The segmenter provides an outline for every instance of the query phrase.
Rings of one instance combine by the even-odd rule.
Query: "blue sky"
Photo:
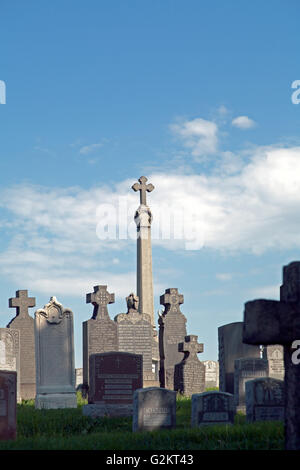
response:
[[[100,240],[96,231],[103,204],[112,206],[107,221],[114,224],[114,208],[118,210],[120,201],[127,201],[129,222],[138,206],[138,196],[129,188],[142,175],[146,175],[156,188],[147,198],[154,217],[153,228],[170,213],[183,212],[191,217],[202,242],[195,248],[187,249],[185,240],[153,240],[153,268],[156,312],[160,307],[158,298],[168,287],[177,287],[185,298],[182,311],[186,315],[188,334],[196,334],[205,347],[200,359],[217,359],[217,327],[226,323],[242,320],[244,302],[260,297],[278,298],[282,266],[300,258],[299,215],[300,191],[300,106],[292,103],[292,83],[299,78],[299,2],[295,1],[146,1],[2,1],[0,5],[0,78],[6,85],[6,104],[0,104],[0,326],[5,326],[15,313],[8,308],[8,299],[19,289],[27,289],[36,299],[37,308],[42,308],[53,294],[74,312],[76,367],[82,364],[81,323],[92,316],[92,306],[85,304],[85,296],[96,284],[107,284],[109,292],[116,292],[116,302],[108,307],[111,317],[125,311],[125,296],[135,289],[136,246],[134,240]]]

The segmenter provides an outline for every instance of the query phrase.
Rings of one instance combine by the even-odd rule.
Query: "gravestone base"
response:
[[[93,418],[103,417],[107,416],[112,417],[131,417],[133,413],[133,404],[87,404],[82,407],[82,411],[83,415]]]
[[[62,393],[42,394],[38,394],[35,399],[35,409],[52,409],[73,408],[77,408],[77,398],[76,393],[70,392],[66,393]]]

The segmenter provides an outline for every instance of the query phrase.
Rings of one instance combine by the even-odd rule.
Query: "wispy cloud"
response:
[[[79,149],[79,153],[83,155],[87,155],[102,147],[103,147],[104,143],[102,142],[98,142],[100,143],[95,143],[83,146]]]
[[[191,150],[191,154],[196,157],[215,153],[218,145],[218,128],[216,123],[201,118],[197,118],[192,120],[187,120],[179,123],[171,124],[170,128],[174,135],[181,139],[185,147]]]
[[[232,124],[233,126],[244,130],[252,128],[256,126],[256,122],[247,116],[238,116],[232,120]]]

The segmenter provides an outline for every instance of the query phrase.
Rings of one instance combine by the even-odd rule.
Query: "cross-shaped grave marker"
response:
[[[294,360],[294,356],[295,350],[298,346],[300,338],[300,262],[293,262],[283,268],[283,283],[280,289],[280,301],[259,299],[245,303],[243,341],[248,344],[267,345],[280,344],[284,346],[285,384],[285,448],[289,450],[300,450],[300,395],[299,391],[300,381],[300,364]]]
[[[16,315],[20,317],[25,317],[29,315],[28,310],[28,308],[33,307],[36,305],[36,299],[33,297],[28,297],[28,290],[19,290],[15,292],[17,293],[15,298],[10,298],[9,301],[9,307],[12,308],[16,308]]]
[[[154,190],[154,186],[151,183],[147,184],[145,183],[149,180],[144,176],[141,176],[138,181],[141,183],[136,183],[132,185],[132,189],[135,191],[140,191],[140,204],[146,205],[146,191],[149,192],[153,191]]]
[[[198,336],[196,335],[189,335],[185,337],[185,341],[181,343],[178,344],[178,349],[179,351],[185,353],[184,360],[188,359],[191,360],[198,360],[197,354],[203,352],[204,348],[203,343],[198,343]]]
[[[107,290],[107,285],[99,285],[94,287],[94,292],[86,294],[86,303],[91,303],[94,305],[94,309],[92,318],[94,319],[98,318],[101,319],[109,317],[107,305],[115,302],[115,293],[110,294]]]
[[[180,305],[184,303],[184,298],[183,294],[179,294],[177,288],[170,288],[165,290],[165,294],[161,295],[160,298],[160,304],[165,306],[165,311],[162,313],[166,314],[169,312],[177,312],[181,313],[180,310]]]

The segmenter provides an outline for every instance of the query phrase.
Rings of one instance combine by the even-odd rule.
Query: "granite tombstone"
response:
[[[268,361],[264,359],[256,358],[243,358],[235,360],[234,383],[234,394],[235,404],[238,411],[246,412],[245,389],[245,385],[247,381],[254,379],[268,376]]]
[[[150,388],[139,389],[134,392],[133,407],[133,431],[151,431],[161,429],[170,429],[176,427],[176,392],[162,388],[156,387],[148,387]]]
[[[77,408],[77,400],[75,388],[74,344],[73,333],[73,312],[69,309],[64,309],[61,303],[57,301],[56,297],[51,297],[49,303],[45,305],[43,309],[38,309],[35,313],[35,335],[36,357],[36,389],[35,408]]]
[[[136,389],[142,388],[143,382],[143,359],[142,355],[135,354],[124,352],[108,352],[106,353],[94,354],[90,356],[89,373],[89,382],[90,384],[88,396],[88,405],[83,406],[83,414],[94,417],[103,416],[131,416],[133,409],[133,394]]]
[[[260,378],[252,380],[246,382],[246,417],[248,422],[261,421],[284,421],[284,405],[285,401],[284,392],[284,381],[268,377],[267,377],[265,378]]]
[[[35,297],[28,297],[28,290],[17,290],[15,298],[9,298],[9,308],[16,308],[16,316],[8,323],[7,328],[19,329],[20,335],[20,376],[18,379],[20,386],[20,390],[19,394],[21,399],[34,399],[36,392],[36,376],[35,353],[34,321],[34,319],[28,314],[28,309],[35,306]]]
[[[279,345],[268,345],[263,348],[263,358],[268,360],[269,366],[269,377],[276,378],[274,379],[284,380],[284,355],[283,346]]]
[[[2,371],[0,367],[0,440],[14,440],[16,437],[16,431],[17,425],[16,420],[17,398],[17,371],[11,371],[3,370]]]
[[[233,395],[225,392],[213,391],[206,392],[192,395],[192,405],[191,426],[196,427],[204,425],[223,424],[233,424],[236,411]]]
[[[185,396],[191,396],[196,393],[202,393],[205,389],[205,367],[203,363],[199,361],[197,354],[203,352],[203,344],[198,344],[196,335],[187,335],[183,343],[179,343],[178,350],[184,353],[184,358],[180,363],[175,365],[174,376],[174,390]]]
[[[11,328],[0,328],[0,370],[15,371],[17,372],[17,401],[20,402],[21,401],[20,388],[20,335],[19,330]]]
[[[218,388],[219,386],[219,365],[218,361],[206,360],[207,361],[203,361],[203,363],[205,367],[205,388]]]

